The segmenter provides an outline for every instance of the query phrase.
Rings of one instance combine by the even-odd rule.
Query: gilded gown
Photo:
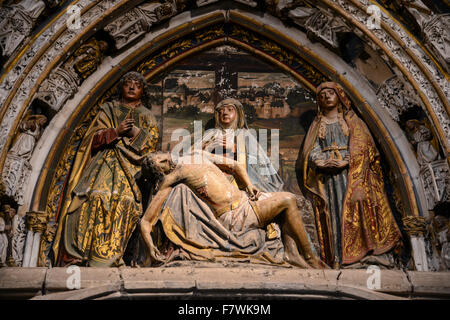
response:
[[[71,197],[63,208],[60,220],[60,232],[56,235],[61,237],[66,254],[62,255],[57,245],[53,249],[59,256],[59,265],[63,264],[63,260],[67,255],[90,266],[108,267],[122,264],[122,257],[132,233],[139,221],[142,214],[142,204],[140,191],[136,184],[135,178],[140,168],[141,156],[147,153],[156,151],[158,136],[158,131],[155,119],[151,112],[142,105],[132,108],[122,105],[117,102],[102,104],[100,112],[87,132],[75,160],[74,169],[69,186]],[[115,128],[126,118],[134,118],[135,124],[140,130],[137,136],[133,139],[113,137],[114,131],[108,129]],[[100,140],[104,143],[98,143],[100,133]],[[97,150],[92,149],[94,143]]]
[[[344,117],[349,130],[348,138],[343,135],[338,123],[327,125],[327,136],[325,141],[320,141],[318,135],[320,123],[319,117],[315,119],[308,131],[299,161],[300,185],[304,193],[312,202],[321,252],[321,259],[330,266],[337,267],[357,262],[368,254],[379,255],[387,252],[394,248],[400,240],[401,234],[392,213],[386,193],[380,163],[379,154],[374,141],[365,123],[352,111],[348,111]],[[328,175],[316,169],[312,161],[314,157],[320,155],[328,157],[332,149],[338,149],[344,146],[338,152],[342,158],[349,157],[349,168],[335,175]],[[362,199],[357,201],[354,197],[355,192],[362,193]]]

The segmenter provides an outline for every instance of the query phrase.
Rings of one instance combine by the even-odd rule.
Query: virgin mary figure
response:
[[[214,153],[220,153],[226,157],[232,158],[245,166],[252,183],[261,191],[266,192],[277,192],[283,190],[283,182],[276,169],[276,163],[272,163],[267,154],[256,138],[256,131],[249,129],[246,122],[244,110],[242,105],[237,99],[229,98],[221,101],[216,105],[214,115],[215,128],[206,131],[200,143],[202,149]],[[199,146],[197,142],[194,148]]]

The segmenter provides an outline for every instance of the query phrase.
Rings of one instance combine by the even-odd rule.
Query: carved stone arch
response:
[[[64,179],[55,181],[54,177],[62,173],[68,174],[70,166],[69,158],[74,156],[74,150],[64,151],[70,140],[82,132],[76,129],[82,118],[87,124],[94,111],[94,107],[107,98],[120,76],[129,70],[135,69],[144,58],[175,45],[179,37],[171,38],[173,30],[177,30],[177,35],[203,31],[226,22],[230,25],[250,30],[255,30],[265,38],[272,41],[286,52],[290,52],[309,63],[319,75],[314,84],[314,77],[307,79],[296,71],[288,62],[284,63],[260,49],[253,47],[226,34],[203,45],[193,48],[164,61],[159,67],[150,68],[146,75],[150,79],[179,60],[199,50],[225,43],[240,47],[278,65],[313,90],[321,81],[328,79],[340,82],[344,87],[381,146],[402,185],[404,209],[407,216],[424,215],[424,205],[415,196],[420,195],[421,191],[418,181],[418,166],[414,164],[412,155],[405,138],[395,122],[391,121],[377,101],[376,94],[366,81],[343,63],[341,59],[319,44],[312,44],[304,34],[297,30],[287,29],[275,18],[265,17],[264,23],[256,16],[249,13],[236,13],[231,11],[227,17],[220,12],[212,12],[184,24],[175,25],[171,28],[150,34],[120,55],[104,63],[87,81],[81,84],[77,95],[63,106],[54,119],[53,130],[46,130],[37,148],[48,152],[47,158],[36,159],[32,164],[35,169],[26,194],[34,196],[27,202],[30,211],[56,214],[59,198],[48,199],[52,193],[57,195],[63,193]],[[58,220],[52,220],[54,217],[47,217],[47,230],[43,239],[50,237]],[[277,29],[265,27],[268,18],[272,25],[277,25]],[[41,254],[41,263],[45,254],[45,249]],[[141,72],[145,64],[141,63]]]
[[[143,2],[142,0],[122,0],[96,1],[78,0],[69,4],[80,7],[82,32],[76,32],[67,29],[66,24],[70,14],[63,10],[39,32],[15,58],[10,61],[0,80],[0,98],[2,123],[0,127],[0,146],[3,151],[0,158],[0,167],[2,167],[11,138],[11,134],[17,127],[27,105],[30,101],[26,99],[29,90],[34,90],[34,83],[39,84],[46,75],[39,77],[44,65],[56,56],[61,58],[88,35],[109,23],[113,19]],[[425,108],[438,131],[439,137],[447,158],[449,124],[448,115],[449,109],[448,96],[448,75],[431,56],[406,29],[384,10],[382,14],[382,29],[371,32],[364,27],[369,15],[366,8],[375,3],[368,1],[345,0],[333,1],[323,0],[315,6],[321,10],[328,8],[327,15],[334,15],[349,26],[356,32],[366,37],[369,44],[382,52],[381,56],[388,62],[396,61],[396,65],[403,66],[403,71],[407,78],[406,82],[418,79],[415,88],[420,97],[426,104]],[[279,16],[283,21],[290,20],[295,22],[296,18],[291,12],[303,4],[267,1],[263,8],[275,16]],[[172,13],[191,10],[183,1],[167,1],[175,9]],[[217,5],[217,0],[197,1],[195,5],[202,9]],[[245,3],[250,10],[263,2],[245,1],[221,1],[239,4]],[[68,47],[63,47],[72,40]],[[54,67],[53,61],[50,67]]]
[[[39,212],[46,209],[42,202],[49,187],[47,178],[58,169],[54,161],[63,149],[65,143],[64,136],[72,134],[73,126],[97,101],[127,70],[133,69],[133,62],[140,61],[147,55],[152,46],[165,45],[178,37],[189,33],[204,26],[220,23],[225,21],[248,28],[270,39],[284,48],[288,49],[317,68],[327,79],[334,80],[342,84],[371,130],[383,150],[402,185],[401,191],[406,215],[419,216],[427,216],[426,199],[419,178],[419,167],[409,143],[401,129],[392,119],[377,98],[376,92],[365,79],[335,54],[319,43],[312,43],[303,32],[297,28],[285,25],[275,12],[261,14],[243,6],[236,9],[224,9],[210,1],[213,5],[194,12],[187,9],[172,18],[166,25],[153,27],[137,43],[132,43],[113,57],[107,57],[94,73],[77,88],[78,92],[61,107],[38,143],[31,163],[33,170],[25,194],[24,210]],[[8,136],[17,129],[21,116],[37,91],[39,84],[46,80],[52,72],[56,72],[67,54],[74,51],[80,39],[87,39],[94,29],[103,27],[122,14],[143,1],[80,1],[75,2],[83,6],[83,30],[77,39],[73,33],[64,30],[64,20],[54,20],[53,33],[46,38],[54,41],[63,51],[60,56],[51,55],[50,49],[40,52],[40,59],[34,60],[34,65],[26,64],[22,73],[14,74],[15,79],[10,78],[8,74],[1,79],[3,84],[10,79],[14,87],[2,100],[0,142],[3,151],[0,160],[1,168],[9,145]],[[357,23],[343,13],[354,12],[355,1],[337,1],[345,8],[338,10],[334,2],[322,1],[330,8],[349,21],[350,25]],[[35,66],[42,66],[45,62],[49,63],[42,76],[31,72]],[[440,114],[441,119],[432,119],[445,128],[446,114]],[[287,65],[284,69],[300,80],[303,78]],[[423,93],[421,87],[415,86],[422,100],[427,101],[427,95]],[[420,74],[420,85],[429,86]],[[445,133],[440,132],[441,143],[446,141]],[[362,22],[364,16],[359,13],[354,15]],[[254,50],[253,53],[264,56],[261,51]],[[233,45],[246,46],[242,42]],[[443,81],[439,77],[437,87]],[[386,62],[393,58],[387,55]],[[150,79],[156,72],[147,75]],[[392,27],[391,21],[387,21],[388,26]],[[377,40],[372,38],[373,43],[378,44]],[[1,86],[0,90],[5,90],[6,86]],[[438,96],[434,91],[430,96]],[[268,54],[265,59],[272,60]],[[28,85],[32,90],[26,91]],[[226,39],[231,43],[233,39]]]

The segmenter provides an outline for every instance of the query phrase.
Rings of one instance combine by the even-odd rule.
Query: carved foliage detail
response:
[[[434,55],[439,61],[441,65],[445,68],[447,72],[450,72],[450,32],[449,34],[450,26],[450,14],[444,14],[431,17],[428,21],[424,23],[422,31],[426,46],[429,48]]]
[[[417,96],[414,92],[411,86],[400,78],[396,76],[394,76],[383,83],[379,88],[377,92],[377,97],[381,104],[389,113],[394,120],[399,121],[399,115],[408,109],[414,106],[422,106]]]
[[[145,3],[137,7],[132,9],[109,24],[104,28],[112,37],[115,41],[117,50],[122,48],[150,30],[151,26],[176,14],[179,6],[183,6],[183,1],[169,1],[164,3],[155,2]]]
[[[302,7],[297,7],[289,12],[288,15],[293,21],[307,30],[307,34],[322,41],[326,44],[334,48],[338,48],[339,46],[337,34],[341,32],[350,32],[351,30],[341,18],[329,15],[316,8]]]
[[[58,112],[68,99],[72,98],[77,91],[80,84],[90,75],[96,70],[103,60],[103,55],[109,45],[104,41],[98,41],[93,38],[76,50],[72,56],[68,58],[62,66],[55,69],[46,80],[42,83],[36,96],[36,98],[47,104],[55,111]]]

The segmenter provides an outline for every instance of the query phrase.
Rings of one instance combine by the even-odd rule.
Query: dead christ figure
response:
[[[161,222],[165,234],[174,245],[183,252],[183,256],[190,260],[204,260],[215,261],[221,258],[242,259],[246,257],[245,261],[264,260],[269,263],[281,264],[286,262],[305,268],[321,268],[325,266],[314,254],[308,241],[295,196],[286,192],[274,192],[269,199],[257,200],[262,193],[253,186],[244,167],[235,161],[203,151],[199,151],[180,159],[174,164],[169,153],[157,153],[148,156],[144,165],[152,176],[159,175],[162,179],[158,192],[147,209],[141,221],[140,230],[147,247],[152,263],[167,262],[170,255],[159,250],[153,240],[152,235],[157,221]],[[171,193],[176,192],[179,188],[172,189],[177,184],[182,184],[191,190],[201,199],[202,203],[185,203],[186,206],[208,206],[212,215],[192,216],[197,212],[206,212],[206,210],[186,210],[190,214],[180,213],[175,210],[166,209],[161,212],[164,203]],[[280,215],[282,231],[285,240],[290,237],[286,248],[266,243],[264,227]],[[245,191],[240,190],[230,182],[224,172],[232,175],[246,187]],[[280,262],[280,251],[282,258]]]

